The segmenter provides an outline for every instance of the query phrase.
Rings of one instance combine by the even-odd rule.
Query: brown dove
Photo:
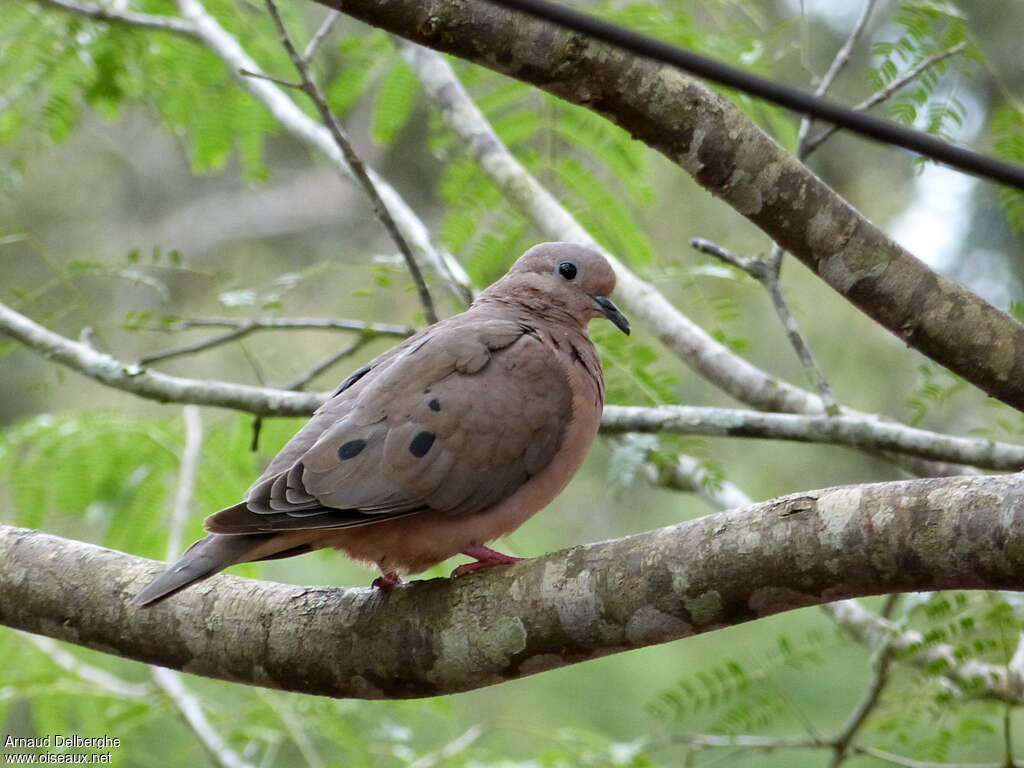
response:
[[[419,573],[461,552],[477,561],[457,568],[455,574],[519,560],[487,548],[484,544],[513,531],[557,496],[580,467],[597,432],[603,407],[604,388],[599,357],[587,333],[588,320],[603,316],[628,335],[630,324],[608,297],[615,285],[614,271],[595,250],[569,243],[545,243],[528,250],[500,280],[481,293],[469,310],[420,331],[350,375],[267,467],[241,503],[213,514],[205,522],[209,535],[189,548],[180,561],[150,584],[135,599],[136,605],[149,606],[234,564],[293,556],[324,547],[338,548],[355,560],[378,567],[384,575],[373,583],[386,589],[402,583],[399,574]]]

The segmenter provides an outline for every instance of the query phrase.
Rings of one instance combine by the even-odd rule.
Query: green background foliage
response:
[[[419,324],[422,318],[406,273],[360,195],[283,130],[215,55],[196,42],[167,33],[89,21],[31,2],[4,5],[0,30],[0,300],[72,338],[91,327],[95,344],[125,360],[209,336],[211,331],[174,331],[178,319],[195,316],[312,315]],[[244,758],[259,766],[667,766],[747,759],[768,766],[818,766],[828,762],[825,751],[746,752],[688,746],[691,733],[806,736],[838,730],[872,679],[872,657],[816,611],[807,610],[661,647],[573,666],[487,690],[419,702],[334,701],[186,677],[214,726]],[[710,238],[741,254],[764,253],[771,245],[733,212],[709,198],[675,167],[597,115],[463,62],[450,63],[504,142],[595,237],[723,342],[781,377],[809,386],[759,284],[686,246],[689,237]],[[163,560],[183,441],[180,407],[143,403],[47,365],[10,342],[0,346],[0,520]],[[429,107],[414,75],[385,34],[344,19],[313,62],[330,102],[363,154],[413,205],[480,288],[494,279],[540,235],[504,198]],[[903,89],[883,107],[893,119],[1024,162],[1024,114],[1013,30],[1024,23],[1021,6],[1003,1],[998,11],[936,0],[883,3],[833,94],[852,104],[889,85],[933,54],[962,42],[966,49]],[[734,481],[756,500],[812,487],[901,477],[893,466],[844,448],[676,437],[647,439],[637,447],[599,444],[569,491],[502,546],[522,556],[665,525],[710,512],[701,499],[647,486],[637,469],[646,454],[667,461],[682,451],[702,460],[710,487]],[[928,428],[1011,439],[1021,434],[1021,418],[908,350],[834,296],[799,265],[786,262],[784,289],[842,403]],[[118,736],[114,765],[215,765],[170,700],[155,689],[138,698],[114,695],[70,673],[18,632],[0,629],[0,733],[29,736],[51,733]],[[763,74],[812,88],[855,18],[826,11],[827,2],[594,3],[589,9],[611,20]],[[897,659],[890,683],[858,742],[920,760],[980,762],[1001,759],[1005,719],[1024,728],[1020,713],[944,681],[941,666],[922,670]],[[922,633],[922,645],[951,644],[959,657],[1006,665],[1017,645],[1024,605],[1012,595],[955,593],[906,597],[891,618]],[[201,464],[186,540],[200,536],[203,516],[235,501],[302,420],[266,419],[253,452],[251,417],[206,409]],[[925,167],[903,154],[839,135],[816,155],[811,165],[878,224],[895,226],[904,212],[924,205]],[[984,224],[984,238],[961,228],[951,275],[967,263],[976,288],[1006,305],[1019,298],[1024,197],[978,184],[961,201],[963,220]],[[630,338],[596,327],[612,404],[735,404],[677,364],[642,330]],[[160,366],[177,374],[281,385],[350,339],[326,332],[270,332]],[[210,0],[205,6],[269,74],[294,77],[261,4]],[[235,573],[296,583],[364,585],[374,576],[333,553],[233,569]],[[779,109],[727,91],[762,128],[793,149],[799,120]],[[74,657],[133,683],[152,686],[147,667],[69,646]],[[324,12],[309,3],[281,2],[294,37],[307,40]],[[377,339],[309,386],[325,390],[392,342]],[[175,15],[171,0],[138,0],[133,11]],[[430,276],[445,315],[460,309]],[[444,577],[454,561],[426,575]]]

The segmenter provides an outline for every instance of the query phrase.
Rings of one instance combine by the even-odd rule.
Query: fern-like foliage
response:
[[[199,43],[167,33],[93,21],[43,9],[28,3],[6,9],[0,20],[0,80],[7,88],[0,126],[0,139],[38,143],[43,133],[22,134],[22,125],[44,126],[47,138],[61,142],[73,132],[85,107],[114,119],[125,105],[142,104],[153,108],[172,135],[184,141],[195,173],[221,170],[234,153],[249,179],[260,179],[268,175],[263,153],[265,138],[281,130],[275,120],[241,85],[221,60]],[[293,70],[263,13],[243,12],[227,0],[206,2],[207,9],[238,39],[246,41],[246,50],[268,70],[286,76]],[[174,5],[160,0],[139,3],[142,10],[174,16]],[[284,4],[281,9],[295,34],[303,34],[293,6]]]
[[[865,70],[865,79],[876,91],[887,88],[935,54],[961,44],[967,45],[960,57],[980,62],[980,52],[968,39],[965,15],[953,4],[944,0],[903,0],[890,18],[898,31],[896,39],[875,43],[873,53],[880,58],[877,64]],[[948,140],[963,123],[966,107],[956,96],[956,87],[940,88],[951,66],[948,59],[928,67],[910,86],[897,92],[888,103],[889,114],[896,120]],[[958,77],[964,70],[957,64]]]
[[[1024,110],[1011,103],[1000,105],[995,111],[992,120],[992,132],[995,155],[1001,159],[1024,165]],[[1024,234],[1024,193],[1001,185],[997,190],[1011,228],[1018,234]],[[1023,312],[1018,314],[1018,319],[1024,316]]]
[[[891,694],[883,696],[881,705],[871,719],[864,740],[873,746],[906,755],[915,759],[936,762],[955,762],[966,759],[991,758],[1001,752],[1004,705],[989,697],[981,681],[954,684],[944,675],[950,671],[947,661],[938,660],[922,668],[902,664],[897,668]],[[938,592],[909,596],[902,624],[922,634],[922,642],[902,651],[898,658],[906,661],[918,653],[940,645],[949,647],[955,663],[963,665],[975,660],[1003,667],[1013,657],[1024,623],[1019,596],[1006,593]]]
[[[674,728],[732,735],[762,731],[774,723],[786,709],[785,699],[779,693],[778,676],[786,669],[806,670],[824,663],[827,650],[836,644],[837,639],[828,633],[812,630],[795,639],[784,635],[777,638],[775,646],[759,652],[757,658],[726,658],[710,667],[687,674],[670,687],[660,692],[648,705],[649,713]]]

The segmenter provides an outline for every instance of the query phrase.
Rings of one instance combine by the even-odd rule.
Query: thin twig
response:
[[[407,326],[394,324],[365,322],[360,320],[346,319],[319,318],[259,317],[247,319],[238,319],[218,317],[195,317],[182,319],[172,324],[154,329],[155,330],[175,331],[194,328],[237,328],[249,325],[254,331],[271,330],[327,330],[350,331],[403,338],[413,334],[415,330]]]
[[[207,719],[199,699],[186,688],[179,672],[152,665],[151,670],[153,679],[161,689],[171,700],[194,733],[213,758],[224,768],[255,768],[252,764],[244,760],[239,754],[229,747],[226,741]]]
[[[330,33],[341,15],[339,11],[335,10],[331,10],[327,15],[308,43],[302,57],[303,61],[308,64],[315,55],[320,46]]]
[[[855,105],[853,109],[859,111],[865,111],[888,99],[898,91],[915,80],[932,67],[945,60],[963,51],[967,46],[967,42],[962,42],[929,57],[905,74],[888,85],[880,89],[863,101]],[[825,141],[838,131],[840,127],[832,125],[805,142],[805,157],[813,152]]]
[[[1016,762],[1014,758],[1014,749],[1012,725],[1013,706],[1008,703],[1004,704],[1003,721],[1004,753],[1005,764],[1005,768],[1015,768]]]
[[[835,55],[829,68],[814,93],[819,97],[825,96],[835,80],[848,63],[855,46],[865,29],[878,0],[866,0],[862,13],[850,34]],[[795,155],[802,160],[807,156],[806,143],[813,120],[810,116],[805,115],[802,119],[799,128]]]
[[[224,768],[252,768],[241,756],[229,747],[224,739],[208,720],[198,698],[186,688],[179,672],[156,666],[150,666],[152,679],[171,701],[208,752]],[[170,520],[167,553],[167,559],[173,562],[180,553],[184,527],[187,521],[192,501],[202,443],[202,422],[198,406],[186,405],[182,411],[185,425],[185,443],[182,451],[176,491]]]
[[[199,407],[195,405],[185,405],[183,409],[183,417],[185,428],[185,444],[181,455],[179,472],[170,525],[167,552],[167,560],[172,560],[180,554],[182,545],[183,530],[192,506],[193,492],[202,446],[202,421]]]
[[[791,344],[801,364],[809,376],[823,402],[827,414],[834,417],[841,412],[830,385],[807,340],[800,328],[782,293],[780,280],[784,249],[774,242],[768,259],[744,259],[749,267],[736,264],[760,281],[768,291],[777,315]],[[815,91],[816,96],[823,97],[848,63],[853,50],[864,31],[878,0],[867,0],[859,18],[850,34],[835,55],[829,67]],[[807,140],[813,120],[811,116],[805,114],[800,123],[795,154],[801,160],[805,160],[808,153]],[[722,258],[723,249],[711,250],[693,245],[706,253]]]
[[[242,76],[268,81],[285,88],[292,89],[302,90],[302,84],[297,82],[285,80],[265,73],[252,71],[241,67],[238,71]]]
[[[187,20],[168,16],[154,15],[115,10],[97,5],[75,2],[71,0],[36,0],[39,4],[48,6],[98,21],[122,23],[168,32],[192,38],[197,37],[197,31],[194,25]]]
[[[690,243],[693,248],[739,268],[760,282],[767,291],[789,341],[802,365],[813,381],[829,416],[838,416],[841,412],[830,385],[799,326],[781,291],[779,276],[783,251],[776,245],[769,260],[748,258],[737,255],[708,240],[693,238]]]
[[[158,362],[182,356],[198,353],[241,338],[252,332],[256,327],[251,324],[243,324],[231,331],[202,341],[165,350],[141,357],[139,363],[144,366]]]
[[[743,747],[762,750],[797,749],[816,749],[831,746],[826,742],[805,738],[768,737],[755,735],[735,734],[679,733],[671,735],[671,741],[675,743],[683,743],[697,747]]]
[[[993,664],[969,658],[961,658],[955,648],[947,644],[928,642],[919,631],[904,628],[867,610],[854,599],[822,605],[822,610],[856,641],[870,648],[879,648],[889,643],[901,662],[925,669],[942,667],[942,678],[969,695],[1017,704],[1024,703],[1024,681],[1005,666]]]
[[[437,750],[422,756],[409,764],[408,768],[433,768],[438,765],[444,765],[452,758],[467,749],[484,734],[484,729],[481,725],[477,724],[472,726],[463,733],[444,746]]]
[[[849,717],[832,741],[834,750],[830,768],[837,768],[849,758],[851,745],[871,714],[878,707],[883,692],[889,681],[889,674],[894,658],[894,653],[890,643],[886,643],[877,651],[874,674],[870,686]]]
[[[140,359],[140,365],[148,365],[156,362],[203,351],[244,337],[256,331],[273,330],[325,330],[358,331],[367,340],[376,335],[404,338],[414,333],[413,329],[404,326],[343,319],[339,320],[308,318],[255,318],[247,320],[235,320],[228,318],[194,318],[180,321],[154,330],[177,331],[198,328],[212,328],[216,327],[231,328],[230,332],[196,343],[173,348],[148,355]]]
[[[997,763],[939,763],[916,760],[878,749],[867,747],[856,747],[852,750],[861,755],[871,756],[883,761],[905,768],[1006,768],[1003,764]]]
[[[240,71],[259,74],[260,68],[235,37],[228,33],[206,9],[200,0],[177,0],[183,19],[109,10],[99,6],[68,0],[36,0],[39,4],[96,20],[167,31],[194,39],[218,56],[254,97],[262,103],[286,131],[327,158],[347,179],[354,180],[354,172],[347,164],[327,129],[310,118],[277,86],[260,78],[243,76]],[[368,167],[367,172],[408,240],[422,257],[428,260],[458,300],[467,301],[472,295],[468,274],[449,253],[436,249],[425,225],[392,186]]]
[[[63,648],[53,639],[29,633],[22,633],[22,636],[50,658],[58,666],[86,682],[92,684],[121,699],[149,699],[153,693],[152,687],[144,683],[134,683],[123,679],[104,670],[85,663]]]
[[[291,391],[301,391],[311,381],[340,361],[354,354],[368,343],[372,337],[363,335],[329,355],[317,363],[308,371],[287,384],[284,388]]]
[[[266,6],[277,30],[280,41],[294,64],[301,78],[301,88],[313,102],[359,183],[369,198],[375,213],[402,254],[411,277],[416,287],[426,320],[431,324],[436,323],[438,319],[432,298],[421,271],[409,246],[383,202],[375,185],[368,175],[365,167],[338,123],[310,70],[309,64],[297,50],[292,41],[274,0],[266,0]]]

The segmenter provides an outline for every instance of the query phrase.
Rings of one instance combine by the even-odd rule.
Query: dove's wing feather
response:
[[[208,517],[207,528],[219,534],[357,526],[430,510],[432,514],[462,515],[483,511],[510,495],[549,462],[559,448],[572,407],[569,380],[554,354],[529,327],[517,320],[481,317],[472,311],[408,340],[349,379],[282,452],[289,461],[279,462],[251,488],[246,503]]]

